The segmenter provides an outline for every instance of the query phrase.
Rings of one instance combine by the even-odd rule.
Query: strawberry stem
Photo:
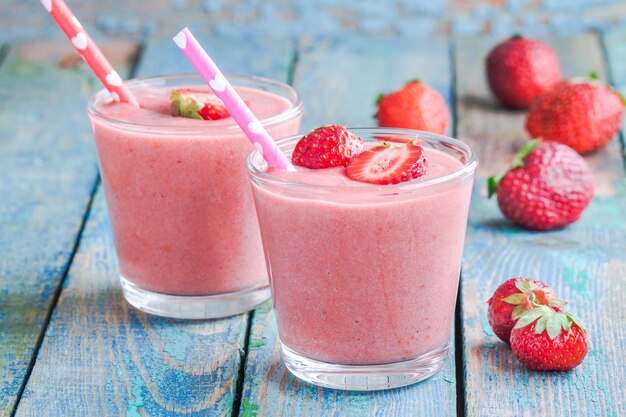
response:
[[[501,173],[494,176],[489,177],[487,181],[488,198],[491,198],[497,191],[498,186],[500,181],[501,181],[505,174],[506,173]]]
[[[588,75],[589,79],[596,81],[600,79],[599,75],[597,71],[590,71]]]
[[[383,93],[379,93],[375,101],[375,103],[377,106],[381,104],[380,103],[385,96],[385,94]]]
[[[525,166],[524,165],[524,159],[538,146],[541,141],[540,139],[534,139],[527,142],[518,152],[511,163],[510,170]]]
[[[519,168],[524,166],[524,159],[540,144],[541,140],[539,139],[534,139],[527,142],[518,152],[514,158],[509,168],[506,172],[495,175],[488,178],[487,182],[488,198],[491,198],[497,191],[498,186],[500,182],[507,172],[514,169]]]

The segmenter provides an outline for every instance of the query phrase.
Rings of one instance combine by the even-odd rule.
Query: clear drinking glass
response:
[[[200,76],[183,74],[132,80],[127,85],[141,101],[142,110],[128,104],[112,103],[110,94],[103,90],[95,95],[88,106],[119,264],[123,293],[129,303],[148,313],[177,318],[211,318],[228,316],[250,310],[269,297],[268,282],[256,215],[244,161],[253,148],[232,118],[213,121],[187,119],[170,115],[169,93],[173,88],[205,86]],[[298,131],[303,107],[302,102],[293,88],[277,81],[245,75],[227,75],[273,137],[292,135]]]
[[[309,181],[299,174],[268,170],[258,151],[248,157],[248,165],[261,231],[284,362],[294,375],[315,385],[348,390],[376,390],[403,386],[428,378],[441,368],[447,355],[453,319],[472,185],[477,162],[474,152],[465,144],[455,139],[429,133],[399,129],[350,129],[370,146],[381,141],[404,142],[415,140],[426,149],[428,169],[438,173],[433,178],[390,185],[375,185],[346,180],[326,185],[323,179],[312,185],[313,175],[326,175],[323,169],[310,172]],[[299,135],[278,141],[279,147],[290,157]]]

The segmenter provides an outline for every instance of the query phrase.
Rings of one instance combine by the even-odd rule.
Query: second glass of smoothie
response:
[[[128,86],[141,104],[141,108],[113,101],[107,91],[100,91],[89,103],[88,112],[93,128],[102,179],[118,257],[124,296],[134,306],[149,313],[178,318],[211,318],[228,316],[250,310],[269,297],[268,281],[258,224],[245,166],[245,158],[254,148],[232,118],[217,120],[199,120],[172,116],[170,97],[173,88],[207,88],[197,75],[171,75],[129,81]],[[294,89],[283,83],[252,76],[226,75],[230,81],[273,138],[293,135],[299,130],[303,104]]]
[[[369,148],[383,141],[405,143],[413,141],[422,146],[428,166],[426,174],[418,179],[394,185],[376,185],[357,182],[348,178],[343,167],[320,169],[297,168],[297,173],[269,169],[256,151],[247,159],[267,262],[277,323],[285,364],[292,373],[307,382],[326,387],[351,390],[374,390],[398,387],[426,379],[442,367],[447,354],[453,319],[472,185],[477,161],[471,149],[458,140],[428,133],[396,129],[351,129]],[[278,141],[280,148],[290,157],[299,136]]]

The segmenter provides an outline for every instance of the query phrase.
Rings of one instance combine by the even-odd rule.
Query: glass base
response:
[[[144,312],[160,316],[182,319],[210,319],[227,317],[249,311],[270,298],[269,286],[256,287],[236,292],[220,294],[195,296],[171,295],[149,291],[141,288],[124,277],[120,276],[123,293],[126,300],[134,307]]]
[[[435,374],[443,365],[448,353],[448,344],[411,360],[395,363],[375,365],[340,365],[314,360],[301,355],[281,343],[284,363],[291,373],[297,377],[311,384],[334,389],[356,391],[370,391],[396,388],[413,384],[426,379]]]

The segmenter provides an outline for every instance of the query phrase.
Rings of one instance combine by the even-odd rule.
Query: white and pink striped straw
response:
[[[280,150],[269,134],[250,110],[197,40],[188,28],[183,28],[173,39],[177,45],[199,74],[209,86],[216,96],[221,99],[231,116],[240,127],[255,147],[262,155],[270,167],[275,167],[286,170],[295,171],[293,166],[284,154]]]
[[[113,68],[78,20],[63,0],[41,0],[42,4],[75,47],[77,51],[110,93],[114,100],[129,103],[139,107],[138,102],[119,75]]]

